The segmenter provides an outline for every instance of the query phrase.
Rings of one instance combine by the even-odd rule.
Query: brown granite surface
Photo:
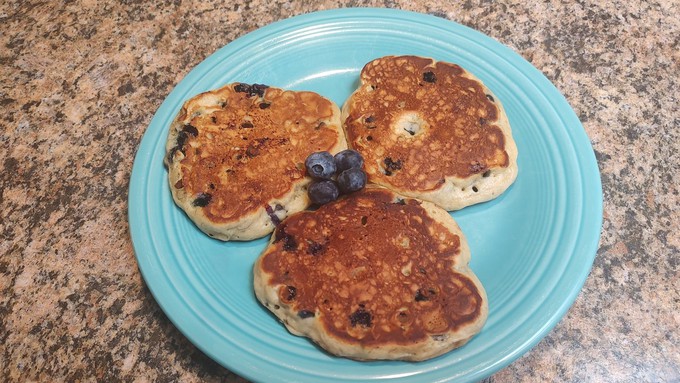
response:
[[[465,1],[446,5],[439,1],[344,1],[298,2],[246,0],[226,1],[82,1],[3,1],[0,5],[0,126],[0,381],[245,381],[203,355],[169,322],[144,285],[135,261],[127,223],[127,192],[133,157],[148,123],[163,99],[193,66],[231,40],[273,21],[320,9],[353,6],[395,7],[433,14],[473,27],[511,47],[546,74],[570,101],[592,140],[601,171],[604,193],[604,225],[594,268],[576,302],[556,328],[531,351],[486,381],[491,382],[680,382],[680,217],[679,176],[680,128],[680,6],[677,1],[515,2]]]

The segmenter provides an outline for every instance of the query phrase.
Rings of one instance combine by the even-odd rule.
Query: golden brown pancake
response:
[[[169,172],[169,181],[174,200],[201,229],[212,237],[224,240],[247,240],[261,237],[271,232],[275,226],[288,215],[305,209],[309,204],[306,188],[311,180],[305,175],[304,162],[309,154],[315,151],[337,152],[346,148],[346,143],[339,119],[339,109],[333,102],[313,92],[297,92],[256,84],[234,83],[196,96],[186,102],[171,126],[166,147],[166,162]]]
[[[332,354],[360,360],[384,359],[417,361],[434,357],[464,344],[482,328],[488,313],[486,295],[480,282],[468,267],[470,252],[464,236],[451,216],[445,211],[432,203],[401,197],[386,189],[371,187],[325,205],[314,211],[304,211],[291,216],[278,226],[269,245],[254,265],[254,288],[259,301],[275,314],[293,334],[308,337]]]
[[[360,76],[360,86],[344,104],[342,118],[349,145],[364,156],[369,181],[389,188],[399,193],[433,202],[447,210],[453,210],[495,198],[509,187],[517,176],[517,151],[506,114],[498,98],[478,79],[458,65],[415,56],[387,56],[370,62],[364,66]]]

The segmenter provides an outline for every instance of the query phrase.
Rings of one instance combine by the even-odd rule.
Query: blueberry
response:
[[[313,311],[307,310],[301,310],[299,311],[298,312],[298,316],[303,319],[313,317],[315,316],[315,313]]]
[[[311,202],[317,205],[321,205],[335,200],[338,198],[339,194],[338,188],[334,182],[330,180],[325,180],[321,181],[313,182],[308,189],[308,194]]]
[[[358,324],[364,327],[371,327],[372,323],[372,317],[371,313],[367,311],[362,307],[361,307],[349,316],[352,327],[354,327]]]
[[[314,178],[321,179],[330,179],[336,173],[336,167],[333,156],[328,152],[314,152],[307,157],[305,163],[307,174]]]
[[[423,73],[423,80],[427,82],[432,83],[436,82],[436,76],[432,71],[428,71],[428,72]]]
[[[360,168],[363,166],[364,160],[360,153],[354,150],[348,149],[349,150],[344,150],[336,154],[334,158],[338,173],[348,169],[353,168]]]
[[[194,200],[192,204],[197,207],[203,207],[207,206],[210,202],[212,198],[212,195],[208,193],[199,193]]]
[[[348,193],[360,190],[366,185],[367,177],[363,170],[359,168],[351,168],[344,171],[338,175],[337,179],[340,190],[344,193]]]

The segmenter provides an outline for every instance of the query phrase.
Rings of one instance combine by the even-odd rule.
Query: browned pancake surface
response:
[[[310,152],[331,149],[339,140],[338,127],[327,126],[323,121],[333,116],[333,107],[330,101],[310,92],[295,92],[259,85],[231,84],[220,89],[205,93],[185,105],[177,119],[185,124],[177,137],[177,146],[170,150],[170,159],[181,151],[181,179],[172,186],[183,190],[187,195],[194,196],[193,206],[203,206],[204,215],[212,222],[224,222],[237,220],[289,192],[293,183],[298,182],[304,177],[304,160]],[[211,104],[205,106],[205,100],[209,100]]]
[[[416,199],[394,199],[393,194],[385,189],[367,189],[338,202],[322,206],[317,212],[303,212],[290,217],[275,231],[273,243],[261,258],[261,269],[273,278],[269,282],[270,287],[281,285],[278,291],[279,299],[290,306],[301,318],[316,316],[327,333],[349,343],[360,343],[364,346],[387,344],[408,345],[447,333],[472,322],[481,315],[482,298],[474,283],[467,277],[454,271],[453,267],[460,252],[460,238],[445,227],[428,216]]]
[[[433,190],[444,184],[445,177],[465,178],[477,174],[484,174],[489,168],[509,166],[509,159],[502,130],[495,124],[499,121],[499,110],[479,82],[466,77],[466,72],[458,65],[412,56],[381,58],[368,63],[361,72],[361,89],[354,94],[349,102],[349,115],[344,122],[349,144],[362,153],[366,160],[366,168],[371,180],[378,183],[392,185],[403,190]]]

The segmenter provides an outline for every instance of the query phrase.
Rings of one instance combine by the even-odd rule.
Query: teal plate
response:
[[[557,324],[576,298],[590,270],[596,252],[602,220],[602,195],[598,168],[588,137],[566,100],[542,74],[512,50],[478,32],[438,17],[387,9],[343,9],[303,15],[266,26],[228,44],[197,66],[180,82],[158,109],[142,140],[134,162],[129,191],[129,219],[131,234],[140,270],[155,299],[178,329],[205,353],[225,367],[253,381],[324,382],[377,381],[432,382],[477,381],[493,374],[529,350]],[[469,240],[472,254],[471,267],[485,286],[491,311],[484,329],[465,346],[437,358],[417,363],[385,361],[361,362],[330,356],[304,338],[293,336],[256,301],[252,288],[252,265],[268,240],[222,243],[201,233],[172,200],[162,162],[168,126],[185,100],[196,94],[232,82],[264,83],[284,88],[316,91],[341,105],[356,86],[362,65],[378,56],[412,54],[458,63],[483,80],[505,105],[519,151],[519,175],[515,183],[498,199],[452,213]]]

